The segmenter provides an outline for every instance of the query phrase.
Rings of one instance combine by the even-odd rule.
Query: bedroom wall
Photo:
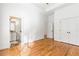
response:
[[[2,33],[1,35],[2,29],[2,22],[1,21],[2,17],[0,16],[0,46],[1,48],[2,42],[2,36],[1,38]],[[0,15],[1,15],[2,15],[1,8],[0,9]],[[0,5],[0,7],[1,7],[1,6]]]
[[[79,4],[72,4],[72,5],[67,6],[55,11],[55,14],[54,14],[54,20],[55,20],[55,28],[54,28],[55,32],[54,32],[55,37],[54,38],[55,38],[55,40],[62,41],[62,42],[70,43],[71,44],[79,45],[79,37],[78,37],[79,35],[78,32],[79,32],[79,30],[77,30],[77,29],[79,29],[79,27],[76,27],[75,25],[79,25],[79,23],[77,23],[79,21],[78,19],[79,19]],[[71,32],[70,37],[67,36],[67,33],[66,34],[67,30],[64,29],[70,28],[69,30]],[[66,32],[64,32],[63,31],[61,32],[61,28],[62,28],[61,26],[63,25],[64,27],[63,29],[66,31]],[[64,26],[65,25],[69,24],[68,22],[71,22],[69,26]],[[61,25],[61,22],[64,22],[64,24]],[[65,22],[63,20],[67,20],[68,22],[65,21]],[[77,28],[76,30],[75,27]],[[61,34],[61,33],[63,33]],[[64,35],[66,35],[64,36]],[[67,38],[67,37],[69,37]],[[77,21],[77,22],[76,21]],[[73,23],[73,24],[72,23]],[[75,23],[75,24],[74,24]],[[72,25],[71,24],[72,24]],[[70,26],[71,25],[71,26]],[[70,27],[69,26],[70,26]],[[61,27],[61,28],[60,28]],[[72,29],[71,29],[72,28]],[[75,30],[74,29],[75,29]],[[78,35],[78,36],[77,36]],[[62,36],[63,36],[63,37]],[[66,37],[66,38],[65,38]],[[67,38],[67,39],[66,39]],[[69,38],[69,39],[68,39]]]
[[[47,27],[46,22],[47,22],[46,19],[47,19],[44,13],[44,10],[40,7],[38,7],[32,4],[11,4],[5,3],[7,4],[0,4],[1,12],[0,10],[1,14],[0,12],[1,17],[0,15],[1,19],[0,17],[0,23],[3,23],[1,24],[0,25],[0,29],[1,27],[0,31],[1,29],[3,30],[1,31],[0,32],[0,37],[1,35],[0,40],[0,49],[3,49],[11,47],[10,46],[10,41],[9,43],[10,39],[9,24],[9,16],[16,16],[22,19],[22,38],[21,39],[22,43],[27,43],[29,41],[30,42],[40,39],[42,39],[44,35],[46,32],[46,25]]]

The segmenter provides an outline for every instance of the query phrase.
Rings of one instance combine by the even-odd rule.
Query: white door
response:
[[[48,31],[47,36],[50,38],[55,38],[53,37],[54,35],[54,26],[53,28],[54,24],[53,21],[54,23],[54,18],[53,20],[54,16],[55,15],[51,15],[50,17],[49,15],[48,22]]]
[[[79,29],[79,26],[78,28],[79,23],[78,20],[79,22],[78,18],[74,18],[70,19],[66,19],[61,21],[61,24],[60,31],[61,29],[60,34],[61,41],[68,43],[73,44],[79,45],[79,38],[78,40],[79,36],[78,37],[79,31],[78,33]]]

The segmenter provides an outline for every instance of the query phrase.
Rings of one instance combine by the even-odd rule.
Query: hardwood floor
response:
[[[14,47],[7,49],[6,49],[0,51],[0,56],[79,56],[79,47],[77,46],[75,46],[68,44],[56,41],[54,41],[51,39],[41,39],[43,40],[38,40],[29,44],[29,46],[27,46],[27,44],[18,45]]]

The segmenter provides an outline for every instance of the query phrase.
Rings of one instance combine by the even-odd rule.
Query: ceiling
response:
[[[50,8],[50,7],[55,5],[57,3],[37,3],[33,4],[37,6],[40,7],[41,7],[46,10],[46,9]]]
[[[48,10],[54,9],[62,5],[64,5],[64,3],[34,3],[34,5],[36,5],[37,7],[41,7],[46,11],[50,11]]]
[[[54,11],[59,10],[61,8],[65,7],[72,4],[68,3],[34,3],[37,7],[41,7],[46,13],[51,15]]]

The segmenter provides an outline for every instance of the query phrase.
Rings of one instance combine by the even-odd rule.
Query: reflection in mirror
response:
[[[10,17],[9,21],[10,19],[10,39],[11,47],[12,47],[19,44],[21,41],[21,19],[17,17],[11,16]]]

